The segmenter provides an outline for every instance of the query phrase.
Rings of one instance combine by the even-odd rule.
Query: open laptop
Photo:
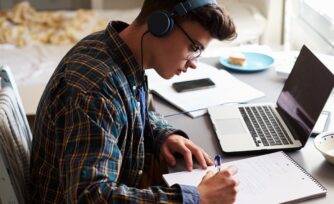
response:
[[[334,78],[332,74],[318,58],[305,46],[303,46],[291,72],[283,87],[276,104],[262,104],[226,105],[211,107],[207,110],[214,127],[222,149],[226,153],[233,153],[254,152],[284,150],[293,150],[302,148],[306,143],[325,104],[332,90],[334,83]]]

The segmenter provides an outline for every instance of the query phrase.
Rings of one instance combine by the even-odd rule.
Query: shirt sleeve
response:
[[[62,180],[65,199],[67,203],[163,203],[181,203],[183,198],[180,187],[176,186],[167,188],[156,186],[145,189],[139,189],[118,183],[119,176],[124,152],[121,152],[117,142],[123,126],[126,121],[126,117],[120,104],[115,100],[87,94],[80,94],[68,103],[62,114],[57,116],[56,122],[63,123],[66,131],[60,131],[65,133],[63,144],[64,145],[63,152],[59,159],[60,179]]]
[[[197,187],[186,185],[182,185],[176,184],[171,187],[176,187],[180,188],[182,192],[182,196],[183,204],[199,204],[200,202],[200,195],[198,190]]]

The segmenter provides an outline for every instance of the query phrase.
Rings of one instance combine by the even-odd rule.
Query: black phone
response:
[[[172,86],[177,92],[181,92],[197,90],[202,89],[211,88],[215,86],[215,83],[209,78],[204,78],[200,79],[186,81],[182,81],[173,83]]]

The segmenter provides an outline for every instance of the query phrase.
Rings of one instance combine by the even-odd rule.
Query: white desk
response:
[[[322,184],[327,188],[328,192],[326,197],[318,198],[302,202],[305,203],[326,204],[334,202],[334,165],[327,163],[320,153],[315,148],[313,144],[313,138],[310,138],[305,147],[298,151],[288,152],[288,154],[306,170],[314,176]],[[210,121],[207,115],[193,119],[186,115],[182,114],[167,118],[168,121],[175,127],[183,130],[189,134],[191,140],[202,147],[209,155],[213,157],[217,154],[222,154],[222,152]],[[247,83],[264,92],[266,96],[260,99],[254,100],[257,102],[275,102],[283,86],[284,80],[276,75],[275,71],[272,67],[271,69],[261,72],[249,74],[237,73],[233,73],[234,76]],[[168,103],[161,99],[155,97],[154,104],[157,111],[163,114],[169,114],[178,112],[179,111],[168,104]],[[212,58],[201,60],[222,69],[222,67],[218,62],[218,58]],[[245,158],[248,156],[231,156],[223,155],[223,160],[228,161]],[[176,168],[171,171],[177,171],[184,170],[183,164],[178,164]],[[332,117],[330,127],[334,128],[334,121]]]

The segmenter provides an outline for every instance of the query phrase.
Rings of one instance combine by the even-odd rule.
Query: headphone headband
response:
[[[173,17],[176,16],[183,16],[187,15],[188,12],[194,9],[208,5],[210,5],[217,4],[216,0],[188,0],[184,2],[180,2],[175,5],[172,12],[162,11],[156,11],[151,14],[148,18],[147,23],[149,32],[153,34],[154,36],[161,37],[168,35],[173,29],[174,23]]]
[[[216,0],[188,0],[184,2],[179,2],[179,3],[175,5],[174,10],[175,14],[179,16],[183,16],[187,14],[190,11],[194,9],[208,5],[217,4]]]

